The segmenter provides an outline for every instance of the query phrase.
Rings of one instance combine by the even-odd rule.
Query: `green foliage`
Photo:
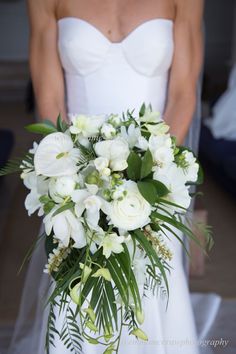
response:
[[[146,177],[152,172],[153,162],[152,154],[151,154],[150,150],[147,150],[144,155],[143,160],[142,158],[141,173],[141,179],[145,178]]]
[[[59,114],[57,120],[57,129],[59,132],[63,132],[63,133],[68,129],[69,125],[63,120],[62,119],[61,114]]]
[[[26,126],[25,129],[30,132],[33,133],[39,134],[46,135],[57,132],[57,129],[53,123],[49,121],[46,120],[41,123],[37,123],[31,124]]]
[[[129,156],[127,161],[128,165],[127,172],[128,178],[134,181],[136,181],[140,179],[141,170],[142,162],[141,158],[138,154],[133,151],[132,151]]]
[[[60,334],[60,338],[64,344],[66,348],[70,350],[71,353],[77,354],[81,354],[82,352],[82,346],[83,338],[81,332],[80,326],[79,325],[79,321],[76,315],[73,311],[71,307],[71,303],[69,301],[68,303],[65,312],[66,312],[65,317],[64,323]]]

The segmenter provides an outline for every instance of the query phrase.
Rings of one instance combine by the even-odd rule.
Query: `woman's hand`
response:
[[[182,144],[185,138],[192,120],[196,104],[196,100],[197,84],[202,65],[203,50],[202,19],[204,4],[204,0],[176,0],[176,15],[174,29],[174,42],[175,46],[172,66],[170,74],[169,89],[167,97],[167,104],[164,116],[165,121],[170,125],[170,133],[175,136],[176,136],[178,144]]]
[[[66,119],[65,106],[63,73],[58,53],[57,44],[57,23],[55,15],[55,8],[53,0],[28,0],[28,10],[29,14],[31,31],[30,40],[30,67],[33,84],[39,115],[41,119],[49,119],[55,123],[59,113],[61,113],[63,118]]]

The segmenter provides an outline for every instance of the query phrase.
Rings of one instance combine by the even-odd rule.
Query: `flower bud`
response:
[[[86,327],[88,327],[91,331],[98,332],[98,330],[97,326],[95,326],[93,322],[89,321],[86,322]]]
[[[79,283],[75,285],[70,291],[70,296],[73,302],[77,305],[79,305],[80,299],[80,286],[81,284]]]
[[[139,324],[142,325],[145,319],[144,312],[140,309],[139,308],[136,312],[136,318]]]
[[[96,317],[94,312],[92,308],[90,307],[83,310],[86,314],[88,314],[89,317],[94,324]]]
[[[137,328],[133,330],[132,329],[131,334],[132,334],[136,336],[138,338],[144,341],[148,341],[148,337],[147,336],[140,328]]]
[[[96,277],[94,278],[102,276],[105,280],[109,281],[113,280],[112,279],[110,272],[107,268],[101,268],[95,272],[92,276],[92,277]]]

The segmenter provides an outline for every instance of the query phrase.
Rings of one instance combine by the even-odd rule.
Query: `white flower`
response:
[[[126,193],[122,200],[117,199],[112,201],[109,205],[107,212],[112,224],[116,227],[127,231],[136,229],[144,226],[150,222],[149,217],[151,213],[151,206],[142,196],[139,191],[136,183],[132,181],[126,181],[123,185],[126,191]]]
[[[143,251],[138,248],[136,248],[136,249],[133,261],[133,269],[135,277],[139,286],[143,287],[146,280],[146,273],[147,275],[146,269],[149,264],[150,266],[150,261],[148,257],[145,257],[146,255]]]
[[[104,123],[102,126],[101,131],[101,133],[105,139],[110,139],[116,135],[116,130],[112,125],[108,123]]]
[[[153,159],[156,164],[161,168],[163,168],[171,164],[174,160],[174,152],[172,147],[172,143],[171,139],[169,135],[157,136],[151,135],[150,139],[149,140],[149,148],[152,154]]]
[[[56,177],[68,175],[73,175],[77,172],[78,168],[76,165],[76,163],[80,155],[80,151],[74,148],[72,139],[68,135],[58,132],[46,136],[40,143],[35,154],[34,160],[35,170],[37,175],[43,175],[49,177]]]
[[[113,253],[120,253],[124,250],[123,249],[122,243],[124,242],[124,238],[122,236],[118,236],[116,233],[112,233],[105,236],[101,243],[101,247],[103,247],[103,255],[107,258],[109,258],[112,252]]]
[[[139,117],[139,121],[141,122],[150,123],[157,123],[162,121],[162,119],[160,117],[160,113],[158,112],[152,111],[150,107],[146,107],[144,115],[141,117]]]
[[[35,154],[37,150],[38,146],[38,143],[37,142],[33,142],[33,145],[32,149],[31,149],[28,151],[32,154]]]
[[[118,115],[111,114],[108,118],[108,123],[109,123],[115,127],[117,127],[121,124],[122,120],[120,116]]]
[[[98,134],[101,127],[105,120],[105,116],[89,116],[81,114],[77,115],[70,114],[69,116],[72,122],[72,126],[70,128],[70,132],[73,134],[81,134],[84,138],[96,136]]]
[[[40,209],[39,214],[40,217],[42,214],[42,209],[41,211],[42,204],[39,199],[43,195],[47,194],[48,192],[48,184],[49,182],[42,176],[37,176],[35,172],[33,171],[28,173],[24,174],[23,182],[26,187],[31,190],[29,194],[27,196],[25,200],[25,207],[28,212],[29,216],[33,214],[36,210]]]
[[[182,152],[182,155],[184,155],[185,161],[186,162],[188,166],[182,170],[185,177],[186,182],[196,182],[198,178],[199,165],[196,161],[196,159],[193,154],[193,153],[186,150]]]
[[[176,204],[181,206],[182,207],[187,209],[189,207],[191,200],[191,198],[189,194],[188,188],[185,184],[185,180],[182,172],[180,168],[179,168],[174,164],[172,164],[167,170],[166,168],[165,174],[160,174],[162,173],[158,170],[157,169],[154,173],[153,178],[160,181],[161,182],[168,188],[170,192],[167,196],[167,199]],[[182,211],[179,208],[170,206],[169,209],[173,211]]]
[[[56,215],[53,215],[57,209],[55,207],[44,219],[43,221],[45,225],[45,230],[47,235],[50,235],[53,230],[55,238],[59,240],[66,247],[68,247],[71,238],[76,242],[72,247],[79,248],[83,248],[86,244],[86,240],[84,228],[81,222],[74,215],[69,209]]]
[[[143,150],[147,150],[148,148],[148,142],[141,134],[141,132],[140,127],[135,127],[134,123],[133,125],[132,123],[128,128],[127,130],[125,126],[122,126],[121,129],[121,134],[122,138],[126,140],[128,143],[130,148],[137,147],[142,149]]]
[[[94,160],[94,164],[97,170],[101,175],[108,176],[111,174],[111,170],[108,168],[109,164],[109,160],[105,157],[99,157]]]
[[[90,190],[90,191],[85,189],[79,190],[74,191],[72,194],[72,200],[76,203],[75,208],[75,212],[77,216],[78,217],[83,216],[82,215],[86,209],[85,218],[88,224],[91,228],[96,230],[98,227],[98,223],[100,216],[100,209],[104,209],[103,208],[105,204],[107,202],[100,197],[96,195],[97,191],[97,187],[95,190],[91,189]]]
[[[165,135],[169,130],[169,126],[163,122],[155,124],[147,124],[145,125],[149,132],[154,135],[158,136]]]
[[[74,176],[64,176],[56,178],[51,178],[49,184],[49,193],[51,197],[55,202],[60,203],[62,202],[64,197],[70,196],[75,189],[78,181],[78,176],[76,175],[72,175]]]
[[[106,158],[109,160],[109,164],[110,168],[114,171],[121,171],[127,168],[128,164],[127,165],[127,160],[130,152],[129,150],[129,146],[126,140],[121,137],[118,137],[113,140],[108,140],[99,142],[95,144],[95,151],[97,155],[98,156]]]

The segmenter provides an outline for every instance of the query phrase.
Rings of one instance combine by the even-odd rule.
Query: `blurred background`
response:
[[[192,261],[190,276],[190,287],[192,292],[211,293],[217,294],[222,298],[216,307],[214,325],[207,338],[222,338],[230,341],[226,347],[219,346],[213,349],[215,353],[236,353],[236,263],[236,137],[236,71],[234,67],[236,63],[236,0],[207,0],[205,10],[205,56],[202,91],[202,127],[199,152],[200,159],[205,169],[205,182],[199,191],[204,192],[204,198],[198,198],[195,209],[195,219],[212,224],[215,245],[209,257],[204,258],[198,250],[192,247]],[[24,131],[24,126],[35,120],[34,104],[28,64],[28,37],[29,33],[26,10],[24,1],[7,1],[0,1],[0,168],[10,156],[19,156],[30,147],[34,137]],[[24,206],[25,190],[17,175],[0,179],[0,352],[4,350],[10,337],[19,306],[26,268],[18,276],[17,274],[26,251],[30,246],[38,233],[40,223],[36,217],[28,218]]]

